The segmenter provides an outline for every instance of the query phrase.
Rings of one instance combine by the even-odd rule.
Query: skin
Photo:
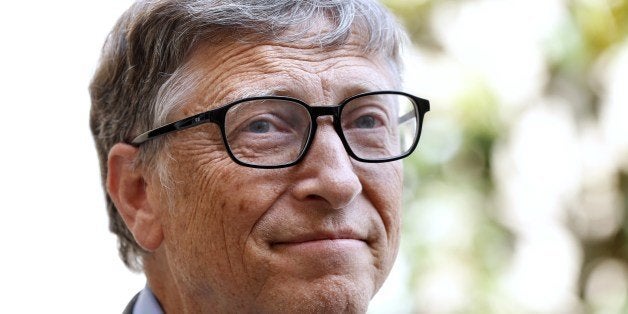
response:
[[[107,187],[113,200],[138,243],[151,253],[143,259],[149,284],[167,312],[275,313],[279,312],[362,313],[389,273],[398,250],[402,180],[402,167],[399,161],[380,164],[361,163],[350,158],[333,128],[331,117],[322,117],[317,120],[319,126],[310,150],[300,164],[288,168],[267,170],[244,167],[233,162],[226,153],[217,124],[207,124],[172,134],[168,150],[169,172],[174,183],[169,197],[157,176],[151,170],[132,167],[138,148],[119,143],[110,150]],[[253,45],[240,43],[198,47],[187,62],[203,78],[182,107],[170,117],[172,121],[222,105],[247,94],[272,94],[296,97],[314,105],[332,105],[355,93],[396,88],[396,77],[382,58],[365,55],[361,50],[359,36],[353,35],[348,43],[339,48],[324,49],[299,42]]]

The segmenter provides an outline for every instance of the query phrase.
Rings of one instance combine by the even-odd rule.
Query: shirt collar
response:
[[[163,310],[161,306],[149,287],[147,284],[141,292],[140,292],[136,302],[133,308],[133,313],[150,314],[164,314]]]

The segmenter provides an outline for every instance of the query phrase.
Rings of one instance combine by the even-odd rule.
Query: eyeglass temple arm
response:
[[[414,119],[415,117],[415,113],[416,112],[413,111],[409,112],[400,117],[399,116],[398,123],[400,124],[405,122],[411,119]]]
[[[398,118],[398,123],[402,123],[414,118],[415,116],[415,112],[413,111],[411,111]],[[422,101],[424,102],[419,103],[419,105],[424,112],[428,112],[430,109],[430,105],[429,101],[425,100]]]
[[[161,136],[165,135],[172,132],[182,130],[196,126],[210,120],[210,112],[205,112],[179,121],[164,125],[155,129],[145,132],[139,135],[132,140],[131,144],[135,145],[139,145],[151,139]]]

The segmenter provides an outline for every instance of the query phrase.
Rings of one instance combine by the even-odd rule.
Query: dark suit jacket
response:
[[[127,305],[122,313],[125,314],[133,314],[133,309],[139,295],[139,293],[137,293],[131,300]]]

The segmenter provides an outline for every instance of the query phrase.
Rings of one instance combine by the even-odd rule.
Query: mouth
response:
[[[368,244],[366,240],[362,237],[353,232],[348,231],[346,232],[320,232],[308,233],[291,236],[281,240],[271,242],[271,248],[279,250],[287,249],[310,250],[332,250],[347,249],[357,247],[362,247]]]

